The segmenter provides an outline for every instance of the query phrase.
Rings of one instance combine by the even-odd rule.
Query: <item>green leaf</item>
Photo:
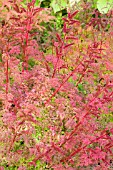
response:
[[[67,4],[66,0],[52,0],[51,4],[49,5],[53,8],[54,12],[54,13],[58,12],[66,8],[67,6]]]
[[[68,82],[72,83],[75,87],[76,85],[76,81],[72,79],[74,78],[70,77],[68,80]]]
[[[35,6],[39,6],[38,5],[40,1],[41,0],[36,0],[35,5]]]
[[[22,8],[27,8],[26,1],[27,0],[23,0],[21,3],[21,5],[24,7]]]
[[[97,9],[97,1],[99,0],[93,0],[92,7],[95,9]],[[90,2],[90,1],[91,0],[87,1]]]
[[[79,91],[83,91],[84,89],[83,90],[83,85],[82,84],[78,84],[78,89]]]
[[[113,8],[113,0],[98,0],[97,3],[97,7],[100,12],[100,13],[105,14],[111,9]]]
[[[79,92],[80,92],[85,95],[87,94],[87,93],[82,84],[78,84],[78,88]]]
[[[35,60],[32,58],[31,57],[28,61],[28,65],[29,64],[31,68],[33,68],[35,64]]]

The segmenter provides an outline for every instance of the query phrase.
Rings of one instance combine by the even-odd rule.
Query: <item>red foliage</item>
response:
[[[113,61],[112,56],[113,52],[112,48],[113,46],[112,42],[113,38],[109,36],[112,32],[111,26],[107,32],[102,25],[96,11],[96,15],[95,19],[90,18],[90,22],[83,28],[81,27],[82,23],[75,18],[78,11],[68,14],[68,18],[64,18],[63,37],[58,32],[56,35],[56,41],[53,42],[53,54],[45,54],[39,50],[39,47],[35,38],[35,29],[44,29],[39,25],[43,21],[48,21],[52,19],[46,9],[36,8],[33,1],[27,4],[27,8],[23,8],[19,0],[16,1],[5,1],[0,9],[2,18],[4,22],[0,27],[0,36],[1,40],[0,47],[1,60],[0,67],[0,116],[0,140],[1,144],[0,153],[1,165],[0,169],[3,170],[5,165],[12,166],[16,164],[19,170],[29,169],[29,166],[36,166],[38,159],[42,163],[46,163],[47,168],[72,170],[92,166],[96,169],[109,169],[110,162],[113,158],[113,85]],[[108,24],[112,25],[112,16],[106,16]],[[29,62],[31,58],[36,63],[30,68]],[[94,26],[99,25],[99,30]],[[101,15],[101,21],[103,19]]]

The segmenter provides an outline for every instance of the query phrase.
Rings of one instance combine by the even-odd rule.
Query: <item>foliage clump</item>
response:
[[[87,10],[85,17],[81,11],[68,12],[67,17],[63,17],[63,25],[62,32],[56,32],[56,36],[48,46],[46,53],[40,47],[37,32],[44,30],[42,22],[49,22],[55,18],[50,15],[49,10],[35,6],[35,1],[33,0],[23,7],[20,0],[15,1],[3,1],[0,10],[0,37],[1,41],[0,46],[0,130],[0,169],[16,169],[20,170],[33,169],[55,169],[68,170],[83,169],[91,167],[95,169],[109,169],[110,164],[113,159],[113,102],[113,61],[112,57],[113,51],[113,33],[112,29],[113,23],[113,10],[106,14],[100,14],[98,10],[92,9],[94,11]],[[88,6],[84,2],[84,10]]]

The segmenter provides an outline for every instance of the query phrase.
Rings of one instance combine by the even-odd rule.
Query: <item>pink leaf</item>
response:
[[[77,20],[70,20],[69,25],[73,25],[75,23],[79,24],[81,23]]]
[[[64,169],[62,164],[59,164],[51,167],[55,170],[65,170],[65,167]]]
[[[72,13],[73,14],[68,13],[68,18],[71,19],[79,12],[78,10]]]
[[[61,19],[65,21],[65,22],[69,22],[68,19],[64,18]]]
[[[64,49],[70,46],[74,45],[74,43],[71,43],[66,45],[65,44]]]
[[[13,46],[10,51],[9,54],[18,54],[16,55],[20,54],[20,47],[18,46]]]
[[[78,40],[78,37],[72,36],[66,36],[67,41],[69,39]]]
[[[59,42],[62,42],[62,40],[59,34],[56,34],[57,38]]]
[[[25,166],[21,166],[17,169],[20,170],[26,170],[26,167]]]

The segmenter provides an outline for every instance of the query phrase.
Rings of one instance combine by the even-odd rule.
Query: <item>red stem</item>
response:
[[[64,162],[70,159],[82,150],[86,148],[88,145],[92,144],[103,137],[104,137],[105,134],[106,136],[106,130],[105,128],[103,132],[105,132],[104,136],[103,134],[99,137],[93,140],[88,144],[82,147],[81,147],[74,151],[67,157],[61,160],[61,162]]]
[[[8,95],[7,97],[8,91],[8,85],[9,81],[8,68],[8,60],[7,58],[6,65],[6,98],[8,101]]]
[[[56,72],[59,59],[59,57],[57,57],[57,61],[55,65],[55,67],[53,73],[52,78],[54,78]]]
[[[15,133],[12,140],[8,150],[8,152],[10,152],[12,148],[14,143],[17,136],[17,132],[19,131],[21,127],[19,127]]]
[[[74,73],[80,65],[81,64],[83,60],[78,64],[78,65],[70,74],[61,84],[50,97],[45,103],[45,105],[50,102],[50,101],[52,98],[53,97],[58,93],[61,88],[68,80]]]
[[[85,119],[87,115],[90,114],[90,109],[88,109],[88,104],[86,104],[85,108],[87,108],[87,112],[83,117],[81,121],[79,122],[78,123],[75,127],[73,131],[70,133],[69,137],[64,140],[64,142],[59,146],[63,146],[65,143],[71,139],[72,139],[72,138],[75,134],[75,133],[80,125],[81,125],[84,119],[84,117]],[[89,104],[93,102],[97,97],[98,96],[100,95],[103,90],[104,89],[101,90],[99,89],[95,96],[90,102]]]
[[[27,8],[27,19],[26,32],[26,36],[25,40],[26,40],[25,46],[23,46],[24,57],[24,61],[26,64],[26,69],[28,69],[28,59],[27,50],[29,38],[29,28],[30,28],[32,13],[30,19],[28,15],[29,12]],[[24,72],[24,67],[23,70]]]

